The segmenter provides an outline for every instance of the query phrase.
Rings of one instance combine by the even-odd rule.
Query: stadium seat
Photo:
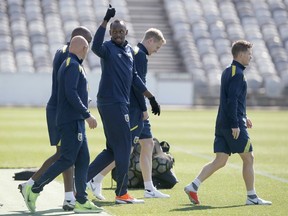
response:
[[[247,78],[250,82],[249,92],[260,92],[263,87],[266,94],[269,89],[278,84],[288,91],[288,0],[259,0],[255,1],[249,0],[242,1],[234,0],[211,0],[207,7],[207,0],[184,0],[180,1],[164,0],[162,4],[167,16],[167,25],[173,29],[173,41],[166,41],[177,45],[178,50],[165,50],[165,52],[178,52],[188,73],[192,74],[195,80],[199,81],[199,86],[209,85],[213,86],[211,92],[219,87],[218,78],[223,68],[231,63],[231,57],[230,48],[233,41],[240,39],[246,39],[254,43],[253,56],[253,64],[248,68],[251,73]],[[107,0],[72,0],[68,1],[48,0],[10,0],[0,2],[0,24],[2,28],[0,35],[0,66],[1,72],[16,73],[40,73],[51,72],[52,61],[55,51],[69,40],[71,32],[77,25],[86,25],[93,34],[102,20],[107,8]],[[136,33],[130,15],[131,11],[128,10],[127,0],[111,0],[110,3],[117,8],[117,18],[126,20],[129,31],[129,40],[130,44],[136,44]],[[90,51],[85,62],[88,71],[97,71],[101,64]],[[270,96],[278,96],[280,91],[275,90]],[[110,35],[106,32],[105,39],[109,39]],[[152,27],[158,20],[153,23],[146,23]],[[3,59],[7,54],[7,61]],[[157,7],[154,12],[157,13]],[[271,81],[267,82],[270,77]]]

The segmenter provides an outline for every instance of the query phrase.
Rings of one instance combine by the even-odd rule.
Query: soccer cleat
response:
[[[99,213],[103,211],[103,208],[97,206],[93,203],[91,201],[87,200],[84,204],[80,204],[77,200],[75,204],[74,211],[76,213]]]
[[[32,192],[32,186],[27,184],[22,188],[21,192],[24,198],[25,203],[31,213],[34,213],[36,208],[36,205],[35,204],[37,199],[39,195],[39,193],[36,193]]]
[[[19,183],[18,188],[20,192],[24,199],[23,189],[24,189],[26,184],[28,183],[25,182],[20,184]]]
[[[127,193],[121,196],[116,196],[115,203],[118,204],[137,204],[144,203],[144,200],[137,199],[131,196]]]
[[[167,194],[165,194],[161,192],[156,189],[154,190],[149,191],[151,190],[145,190],[144,193],[144,197],[147,198],[168,198],[171,196]]]
[[[72,211],[74,209],[75,205],[75,200],[64,200],[63,205],[62,207],[64,211]]]
[[[100,200],[105,200],[105,198],[101,193],[102,188],[102,184],[100,183],[91,182],[93,181],[91,179],[87,184],[87,186],[92,192],[95,197]]]
[[[194,192],[190,183],[189,185],[187,185],[184,189],[185,193],[187,194],[191,202],[196,205],[199,204],[200,204],[200,202],[198,198],[197,192],[195,190]]]
[[[258,198],[253,199],[247,198],[246,203],[246,205],[272,205],[272,202],[271,201],[267,201],[257,197]]]

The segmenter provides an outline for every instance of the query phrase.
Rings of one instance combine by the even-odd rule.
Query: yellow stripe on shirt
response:
[[[66,67],[69,66],[71,58],[72,57],[68,57],[66,61]]]
[[[236,73],[236,66],[234,65],[232,65],[232,78]]]
[[[134,55],[137,55],[140,49],[137,45],[134,49]]]
[[[62,49],[62,51],[64,54],[67,50],[67,47],[69,46],[65,45]]]

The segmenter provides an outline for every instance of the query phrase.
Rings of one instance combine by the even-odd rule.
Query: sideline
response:
[[[14,216],[21,215],[32,215],[27,208],[25,204],[24,200],[18,189],[18,185],[24,181],[15,181],[13,177],[15,172],[19,172],[24,169],[0,169],[0,215]],[[47,185],[37,200],[37,207],[36,211],[33,215],[56,215],[67,216],[71,215],[84,216],[92,215],[91,213],[80,214],[76,214],[72,211],[68,212],[62,210],[62,206],[64,195],[64,189],[63,184],[56,181],[53,181]],[[109,214],[105,212],[99,213],[93,213],[93,215],[106,216],[109,216]]]

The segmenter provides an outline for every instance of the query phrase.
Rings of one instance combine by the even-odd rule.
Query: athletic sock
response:
[[[69,201],[74,200],[75,200],[74,192],[72,191],[68,192],[65,192],[65,200],[71,200]]]
[[[31,185],[33,185],[35,181],[31,178],[27,181],[27,185],[33,186]]]
[[[156,190],[156,188],[154,186],[152,181],[146,181],[148,182],[144,182],[144,186],[145,190],[152,191]]]
[[[102,183],[103,180],[105,176],[104,176],[100,173],[98,173],[92,180],[92,182],[98,183]]]
[[[247,197],[251,199],[256,199],[257,197],[256,191],[253,189],[254,190],[247,191]]]
[[[191,185],[192,185],[192,186],[195,191],[196,192],[197,192],[199,187],[200,187],[201,181],[197,178],[195,178]]]

